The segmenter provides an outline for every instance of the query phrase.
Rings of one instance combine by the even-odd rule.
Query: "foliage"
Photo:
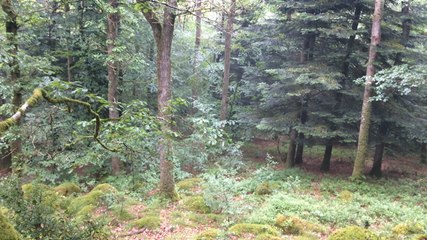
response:
[[[1,239],[4,240],[17,240],[21,239],[21,237],[20,235],[10,223],[6,217],[4,216],[2,212],[0,212],[0,231],[2,234]]]
[[[347,240],[351,239],[356,240],[379,240],[380,238],[370,231],[366,229],[364,229],[360,227],[355,226],[351,226],[341,229],[339,229],[332,234],[328,239],[331,240]]]

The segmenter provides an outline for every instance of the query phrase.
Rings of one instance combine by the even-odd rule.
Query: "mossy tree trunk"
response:
[[[374,82],[375,68],[374,63],[376,58],[377,52],[377,46],[379,45],[381,38],[381,27],[382,9],[384,4],[383,0],[375,0],[375,6],[372,25],[371,34],[371,44],[370,44],[368,61],[366,73],[365,86],[361,115],[361,120],[360,124],[358,142],[357,153],[353,168],[352,177],[354,179],[358,179],[362,178],[365,165],[365,161],[368,154],[368,146],[370,123],[371,119],[372,105],[370,99],[372,92],[372,86]]]
[[[144,4],[144,7],[142,13],[150,25],[153,33],[157,48],[157,76],[158,92],[157,101],[158,111],[157,115],[161,122],[161,128],[163,135],[159,141],[158,148],[160,163],[160,192],[166,197],[175,200],[177,195],[175,190],[173,172],[172,151],[172,141],[170,138],[169,134],[171,130],[171,120],[170,103],[172,91],[171,62],[171,50],[176,16],[174,12],[177,5],[177,0],[167,0],[167,6],[163,6],[163,15],[160,19],[155,12],[152,5],[147,1],[139,1]]]
[[[120,15],[118,11],[119,4],[118,0],[109,0],[109,4],[111,8],[107,16],[107,52],[109,59],[107,63],[108,81],[108,91],[109,113],[109,119],[119,119],[118,102],[118,90],[119,68],[119,64],[115,58],[114,50],[116,46],[119,28],[120,20]],[[112,156],[111,161],[112,171],[113,175],[118,175],[121,168],[120,163],[120,159],[116,156]]]
[[[326,143],[325,148],[323,160],[321,164],[321,168],[320,168],[322,172],[329,172],[330,168],[331,156],[332,156],[333,144],[333,140],[331,139]]]
[[[225,32],[225,40],[224,63],[224,72],[223,79],[222,94],[221,103],[220,120],[226,120],[228,116],[228,109],[229,93],[228,93],[230,73],[231,59],[231,42],[233,30],[233,23],[235,15],[236,7],[236,0],[231,0],[231,3],[229,11],[227,14],[227,24]]]
[[[17,110],[21,106],[22,100],[22,88],[18,83],[20,76],[20,69],[17,55],[18,53],[18,38],[17,40],[19,26],[17,20],[18,16],[16,12],[13,7],[13,0],[2,0],[1,3],[2,10],[6,13],[6,23],[5,21],[7,45],[10,45],[10,49],[8,53],[10,54],[10,59],[8,63],[11,70],[8,74],[8,81],[12,87],[14,85],[12,103]],[[17,155],[21,152],[22,144],[20,139],[10,142],[10,150],[7,154],[9,157],[4,158],[6,166],[10,166],[12,157]]]

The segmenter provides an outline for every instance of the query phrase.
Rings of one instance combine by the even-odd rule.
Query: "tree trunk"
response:
[[[18,30],[17,15],[13,8],[12,0],[2,0],[1,5],[3,10],[6,14],[6,38],[11,47],[9,53],[11,57],[8,63],[10,69],[9,76],[8,80],[12,86],[18,86],[18,81],[20,77],[20,69],[18,60],[17,56],[18,52],[18,39],[17,41]],[[22,100],[22,87],[15,87],[13,90],[13,94],[12,103],[17,110],[21,106]],[[22,144],[20,139],[10,142],[10,160],[14,156],[18,155],[21,152]]]
[[[160,120],[161,128],[163,135],[159,140],[158,149],[160,161],[160,191],[164,196],[173,200],[177,200],[177,195],[175,190],[173,174],[173,163],[171,158],[172,152],[172,142],[168,134],[171,130],[171,118],[170,107],[172,79],[171,76],[171,50],[176,16],[172,8],[177,7],[177,0],[168,0],[167,4],[172,7],[163,7],[163,12],[162,23],[152,8],[148,5],[142,11],[146,19],[149,23],[152,29],[157,48],[157,65],[158,103],[158,111],[157,115]]]
[[[201,28],[201,10],[202,0],[196,0],[196,29],[195,38],[194,59],[194,64],[193,75],[194,73],[193,81],[191,86],[192,94],[192,99],[193,101],[197,99],[198,95],[198,88],[200,80],[200,50]]]
[[[298,143],[296,151],[295,162],[295,164],[302,164],[303,162],[303,156],[304,144],[305,137],[304,133],[299,133],[298,136]],[[306,123],[308,115],[307,116],[307,112],[304,108],[306,107],[304,106],[303,105],[303,109],[301,112],[300,121],[303,126]]]
[[[411,24],[411,20],[409,19],[409,15],[410,5],[409,0],[405,0],[407,1],[402,1],[402,7],[401,11],[403,16],[402,25],[402,36],[401,41],[402,45],[406,47],[408,45],[409,35],[410,37]],[[403,52],[400,52],[396,54],[395,63],[395,65],[399,65],[403,63]]]
[[[120,17],[118,8],[119,4],[118,0],[109,0],[109,4],[111,7],[110,11],[107,16],[107,52],[109,60],[107,63],[108,81],[108,91],[109,113],[109,119],[119,119],[118,102],[118,87],[119,65],[115,58],[114,50],[116,46],[118,34],[119,25],[120,21]],[[120,160],[117,156],[112,156],[111,161],[112,171],[113,175],[118,175],[121,169]]]
[[[227,25],[225,35],[225,40],[224,63],[224,71],[222,91],[221,110],[220,115],[220,119],[222,120],[226,120],[228,116],[228,95],[229,81],[230,73],[231,51],[231,41],[233,30],[233,23],[235,15],[236,4],[236,0],[231,0],[231,4],[230,9],[228,13]]]
[[[420,162],[424,164],[427,164],[427,144],[425,143],[421,143],[420,159]]]
[[[382,163],[384,148],[385,144],[382,142],[381,142],[375,145],[375,151],[372,169],[371,170],[369,173],[369,175],[379,177],[383,176],[382,175]]]
[[[329,172],[330,168],[331,156],[332,156],[333,142],[332,140],[328,140],[328,141],[325,146],[325,150],[323,160],[321,166],[321,171],[324,172]]]
[[[352,176],[353,179],[360,179],[363,174],[365,164],[365,160],[367,156],[368,150],[368,144],[369,132],[371,117],[372,105],[370,99],[372,92],[372,86],[374,82],[375,68],[374,63],[376,58],[377,52],[377,46],[379,45],[381,38],[381,21],[383,4],[383,0],[375,0],[375,7],[372,26],[371,33],[371,43],[369,51],[369,55],[366,74],[365,87],[361,116],[360,128],[359,131],[358,146],[356,158],[354,164]]]
[[[296,130],[294,129],[292,129],[290,133],[289,139],[288,152],[285,166],[286,168],[290,168],[294,166],[295,162],[295,158],[296,142],[297,136],[298,134]]]

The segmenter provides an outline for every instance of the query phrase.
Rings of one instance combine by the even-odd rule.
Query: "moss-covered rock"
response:
[[[210,213],[211,211],[210,207],[206,205],[206,203],[203,197],[201,196],[196,196],[185,199],[183,204],[186,209],[197,212],[202,213]]]
[[[189,191],[198,186],[203,182],[203,179],[199,178],[189,178],[178,182],[176,185],[177,189],[180,190]]]
[[[405,223],[401,223],[394,226],[392,230],[394,234],[399,235],[406,235],[419,234],[423,234],[424,232],[424,228],[425,228],[422,224],[418,223],[411,223],[413,224]]]
[[[269,234],[275,236],[279,236],[279,231],[277,230],[273,227],[269,225],[263,224],[239,223],[231,227],[230,227],[228,231],[233,234],[237,235],[241,235],[249,233],[252,234],[256,235],[265,234]]]
[[[82,191],[81,190],[80,188],[77,184],[70,182],[65,182],[54,188],[54,189],[57,193],[63,196],[67,196],[74,193],[78,193]]]
[[[60,200],[59,196],[55,191],[54,189],[44,184],[36,183],[29,183],[21,186],[21,187],[23,194],[23,198],[27,200],[36,199],[41,199],[41,203],[45,205],[54,207],[55,208],[59,208],[60,206]]]
[[[134,221],[130,223],[131,228],[132,227],[141,229],[142,228],[151,229],[155,229],[159,228],[161,224],[161,220],[159,216],[149,215],[146,216],[140,219]]]
[[[126,208],[122,207],[114,207],[112,211],[114,215],[118,220],[123,221],[131,220],[135,218],[135,216],[129,212]]]
[[[280,188],[280,184],[276,182],[264,182],[257,186],[254,193],[257,195],[266,195],[270,194],[275,190],[279,189]]]
[[[285,234],[292,234],[296,235],[302,233],[304,229],[304,225],[300,219],[296,217],[291,217],[285,216],[281,214],[278,214],[276,218],[275,225],[277,227]]]
[[[345,191],[341,191],[338,196],[340,200],[344,201],[345,202],[351,202],[353,199],[353,193],[347,190],[343,190]]]
[[[339,229],[329,236],[328,240],[380,240],[380,238],[375,234],[369,230],[356,226],[350,226],[340,229]]]
[[[215,240],[220,236],[221,232],[219,229],[208,229],[200,233],[196,236],[195,240]]]
[[[82,196],[80,196],[72,200],[69,205],[67,209],[67,212],[71,214],[78,214],[81,210],[87,206],[98,206],[101,200],[101,198],[109,194],[113,194],[117,192],[115,188],[108,184],[100,184],[93,189],[88,193]]]
[[[4,216],[2,212],[0,210],[0,240],[17,240],[21,239],[21,237],[20,235],[10,223],[8,219]]]
[[[255,240],[281,240],[281,238],[280,237],[269,234],[261,234],[257,236],[256,236]]]

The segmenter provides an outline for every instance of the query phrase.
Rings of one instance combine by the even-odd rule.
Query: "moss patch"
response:
[[[281,238],[280,237],[269,234],[261,234],[257,236],[256,236],[255,240],[281,240]]]
[[[161,224],[161,220],[159,216],[149,215],[135,221],[131,222],[130,225],[132,227],[141,229],[142,228],[151,229],[155,229],[159,228]]]
[[[21,239],[20,235],[10,223],[8,219],[4,216],[2,212],[0,210],[0,239],[3,240],[17,240]]]
[[[112,211],[112,212],[117,219],[121,221],[125,221],[134,219],[136,217],[128,211],[128,210],[123,207],[114,207]]]
[[[70,182],[65,182],[54,188],[54,189],[57,193],[63,196],[67,196],[74,193],[78,193],[82,191],[81,190],[80,188],[77,184]]]
[[[419,234],[423,234],[424,232],[424,228],[425,228],[422,224],[418,223],[414,223],[410,224],[406,223],[402,223],[395,226],[394,226],[392,230],[394,234],[399,235],[406,235]]]
[[[287,216],[280,214],[278,214],[276,218],[275,225],[278,228],[285,234],[291,234],[296,235],[301,234],[306,231],[313,232],[319,232],[324,233],[325,229],[321,226],[312,223],[307,221],[302,220],[297,217],[291,216]]]
[[[218,238],[220,236],[221,232],[219,229],[208,229],[200,233],[196,236],[195,240],[214,240]]]
[[[417,234],[419,235],[414,236],[411,240],[427,240],[427,234]]]
[[[183,204],[185,208],[191,211],[202,213],[210,213],[211,211],[210,207],[207,206],[205,201],[203,197],[201,196],[193,196],[195,197],[191,197],[185,200]]]
[[[67,212],[72,214],[76,214],[80,211],[87,206],[98,206],[101,200],[101,198],[109,194],[113,194],[117,191],[115,188],[108,184],[101,184],[97,186],[91,191],[85,195],[76,198],[71,201],[70,204],[67,209]]]
[[[59,208],[60,204],[60,199],[57,193],[53,189],[48,186],[44,184],[34,183],[29,183],[21,186],[22,191],[23,193],[23,197],[24,199],[29,200],[36,198],[40,198],[42,200],[42,204],[56,208]]]
[[[200,186],[200,185],[203,181],[203,179],[199,178],[187,178],[189,179],[185,179],[177,183],[176,184],[177,189],[180,190],[189,191],[195,188],[196,187]]]
[[[270,194],[275,190],[279,189],[280,188],[280,184],[276,182],[264,182],[257,186],[254,193],[258,195],[266,195]]]
[[[252,234],[256,235],[265,234],[269,234],[275,236],[279,236],[279,231],[278,231],[273,227],[269,225],[261,224],[260,224],[240,223],[242,224],[237,224],[229,228],[229,232],[236,235],[241,235],[249,233]]]
[[[334,232],[331,236],[329,236],[328,240],[380,240],[380,238],[372,232],[369,230],[356,226],[349,226],[338,230]]]
[[[345,202],[351,202],[353,198],[353,193],[347,190],[343,190],[345,191],[341,191],[338,196],[339,198],[340,199]]]

